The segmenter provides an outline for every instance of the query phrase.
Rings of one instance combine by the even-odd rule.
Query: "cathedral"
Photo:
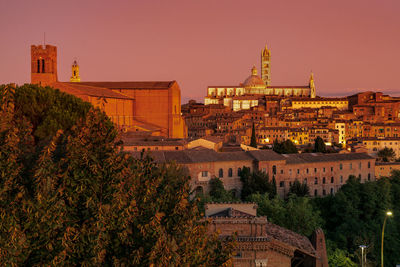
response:
[[[39,46],[31,45],[31,83],[43,86],[49,86],[59,90],[76,96],[103,110],[118,127],[125,132],[138,135],[140,134],[157,136],[161,136],[169,138],[186,138],[186,127],[183,119],[181,115],[181,91],[177,81],[115,82],[82,82],[79,73],[79,66],[76,60],[72,63],[72,74],[69,82],[62,82],[58,81],[57,72],[57,47],[51,45]]]
[[[250,76],[237,86],[209,86],[207,89],[207,95],[205,98],[205,104],[222,104],[233,109],[235,111],[243,109],[248,109],[255,106],[258,106],[258,99],[268,96],[276,96],[284,98],[296,97],[309,98],[316,98],[316,90],[312,73],[310,77],[309,84],[304,86],[274,86],[270,85],[271,79],[271,51],[266,47],[262,50],[261,57],[261,78],[258,74],[257,68],[253,66]]]

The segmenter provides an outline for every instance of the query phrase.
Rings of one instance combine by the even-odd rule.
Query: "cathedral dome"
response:
[[[265,83],[264,82],[257,74],[257,70],[255,66],[253,66],[252,71],[251,69],[252,73],[244,82],[243,85],[245,87],[261,87],[261,88],[265,87]]]

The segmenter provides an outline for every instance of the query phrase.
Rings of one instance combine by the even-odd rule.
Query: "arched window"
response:
[[[344,169],[343,168],[343,164],[341,163],[340,163],[340,170]]]
[[[45,61],[46,60],[42,59],[42,73],[45,73]]]
[[[40,73],[40,61],[38,58],[37,63],[37,73]]]
[[[241,168],[238,168],[237,173],[238,176],[242,175],[241,174]]]
[[[331,177],[331,183],[334,183],[334,177]]]
[[[316,188],[314,191],[314,196],[317,196],[318,194],[318,190]]]
[[[330,191],[331,196],[334,192],[334,189],[332,187],[330,190]]]
[[[318,184],[318,178],[316,176],[314,183],[314,184]]]
[[[371,163],[369,161],[368,163],[368,168],[372,167],[371,166]]]
[[[368,180],[369,182],[371,178],[371,174],[369,173],[368,173]]]
[[[306,184],[307,184],[307,178],[304,178],[304,179],[303,183]]]
[[[326,178],[324,177],[323,177],[323,184],[327,183],[326,182]]]
[[[273,174],[276,174],[277,172],[276,164],[275,166],[274,164],[272,168]]]
[[[228,171],[228,177],[232,177],[233,175],[233,173],[232,168],[229,168]]]
[[[325,197],[326,193],[326,190],[324,188],[323,190],[323,194]]]
[[[219,178],[223,178],[223,170],[221,167],[219,170]]]

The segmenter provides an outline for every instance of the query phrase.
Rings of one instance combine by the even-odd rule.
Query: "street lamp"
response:
[[[358,247],[360,247],[362,252],[361,255],[361,267],[362,267],[366,266],[364,265],[366,261],[366,252],[364,257],[364,249],[368,248],[367,247],[366,245],[361,245]]]
[[[388,216],[392,216],[393,215],[391,211],[387,211],[385,217],[382,229],[382,233],[381,248],[381,267],[384,267],[384,262],[383,249],[384,235],[384,231],[386,223],[386,221]]]

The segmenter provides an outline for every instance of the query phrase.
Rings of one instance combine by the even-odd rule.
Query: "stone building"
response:
[[[325,238],[321,229],[315,231],[312,242],[306,237],[284,228],[269,222],[266,217],[257,217],[257,205],[254,203],[206,203],[206,218],[211,220],[209,227],[209,232],[212,233],[218,231],[221,239],[237,234],[237,241],[236,254],[233,259],[233,265],[239,267],[264,267],[269,266],[276,267],[299,266],[323,267],[328,266],[325,243]]]
[[[400,162],[378,162],[376,163],[375,172],[375,177],[378,179],[384,177],[389,177],[392,173],[394,171],[400,171]]]
[[[181,92],[179,86],[176,81],[127,82],[80,82],[79,67],[75,60],[72,66],[72,74],[70,82],[59,82],[57,76],[57,47],[51,45],[39,46],[31,45],[31,83],[46,86],[50,86],[59,90],[76,96],[103,110],[117,126],[126,131],[141,131],[170,138],[186,138],[186,127],[183,119],[181,115]]]
[[[226,190],[231,190],[236,196],[240,195],[242,184],[240,180],[240,173],[244,166],[251,169],[251,171],[256,170],[266,173],[270,179],[275,178],[277,186],[277,191],[279,195],[283,197],[288,194],[291,184],[297,180],[308,185],[311,196],[323,196],[336,193],[339,188],[345,184],[350,175],[360,178],[362,182],[371,181],[375,180],[375,158],[372,157],[365,153],[350,153],[342,154],[334,153],[330,154],[312,153],[290,154],[278,154],[271,150],[261,150],[226,152],[217,152],[210,149],[192,150],[173,151],[150,151],[149,153],[158,163],[164,163],[175,162],[187,168],[191,179],[191,187],[198,192],[209,193],[209,181],[215,177],[219,178],[223,183]],[[142,155],[138,152],[132,154],[138,158]]]

